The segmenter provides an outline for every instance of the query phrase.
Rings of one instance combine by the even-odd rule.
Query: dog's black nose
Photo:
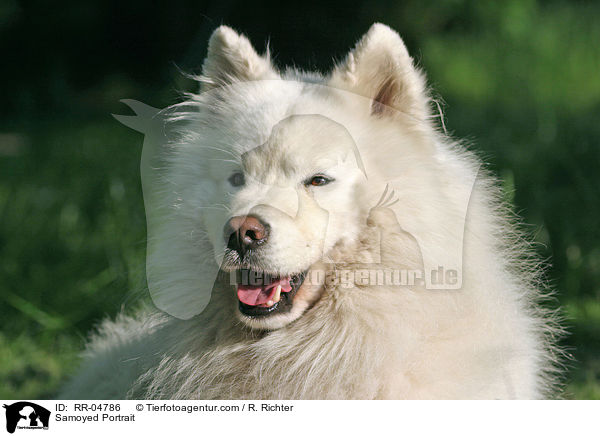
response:
[[[255,216],[250,215],[248,216],[237,216],[230,219],[226,225],[224,231],[224,237],[228,248],[235,250],[242,255],[248,250],[254,249],[265,243],[268,238],[270,227],[267,223],[265,223]]]

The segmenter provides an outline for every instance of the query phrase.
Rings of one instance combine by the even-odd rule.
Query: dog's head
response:
[[[290,72],[281,74],[272,66],[268,56],[259,56],[246,38],[225,27],[220,27],[212,34],[201,78],[202,92],[180,107],[176,120],[183,120],[178,139],[170,149],[168,170],[156,194],[166,206],[154,213],[155,243],[149,242],[149,274],[164,296],[169,297],[168,291],[186,294],[177,304],[193,313],[194,298],[211,290],[217,269],[227,273],[230,281],[212,292],[230,292],[234,295],[239,319],[255,328],[278,328],[300,317],[319,297],[323,287],[313,272],[332,260],[331,254],[338,246],[356,244],[365,229],[370,208],[377,200],[387,178],[397,170],[386,157],[391,152],[408,156],[432,152],[428,143],[427,101],[422,75],[415,69],[400,37],[384,25],[374,25],[342,63],[327,77]],[[389,150],[399,145],[406,144],[402,150]]]
[[[230,165],[221,164],[220,174],[221,182],[215,182],[214,203],[228,199],[227,208],[206,208],[203,218],[214,250],[223,257],[218,259],[224,271],[230,272],[231,282],[235,283],[241,319],[254,325],[271,326],[287,322],[299,316],[317,297],[319,285],[311,280],[311,268],[325,259],[335,244],[354,242],[360,233],[361,214],[365,211],[357,203],[362,194],[361,187],[366,179],[356,147],[347,129],[323,115],[306,115],[292,115],[278,122],[263,143],[239,154]]]

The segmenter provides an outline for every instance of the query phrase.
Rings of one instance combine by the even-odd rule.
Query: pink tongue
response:
[[[282,292],[290,292],[292,288],[291,286],[289,277],[285,277],[266,286],[258,287],[254,286],[238,285],[238,297],[241,302],[247,305],[254,306],[265,304],[270,300],[271,300],[275,293],[278,285],[282,285]]]

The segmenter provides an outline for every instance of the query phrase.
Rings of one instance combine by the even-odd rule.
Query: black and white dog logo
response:
[[[6,410],[6,428],[9,433],[14,433],[15,429],[48,429],[49,421],[51,412],[43,407],[31,402],[21,401],[23,402],[17,402],[10,405],[2,405]]]

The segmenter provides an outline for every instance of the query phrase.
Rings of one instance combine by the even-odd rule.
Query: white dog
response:
[[[375,24],[343,61],[327,76],[289,71],[281,74],[272,66],[268,55],[259,56],[246,38],[223,26],[213,33],[200,79],[202,92],[176,108],[168,122],[176,138],[159,147],[156,158],[162,173],[144,186],[149,225],[148,284],[156,305],[164,311],[144,310],[138,315],[105,322],[89,344],[83,368],[62,393],[64,398],[299,399],[450,399],[543,398],[555,391],[557,350],[553,341],[559,329],[552,314],[538,306],[542,293],[537,266],[502,203],[496,181],[481,169],[477,158],[435,128],[423,74],[415,67],[400,37],[385,25]]]

